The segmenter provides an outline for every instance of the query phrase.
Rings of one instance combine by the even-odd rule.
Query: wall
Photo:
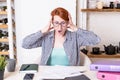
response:
[[[93,31],[101,37],[101,43],[97,46],[100,46],[103,51],[103,45],[105,44],[106,45],[113,44],[114,46],[118,46],[118,45],[120,41],[120,35],[119,37],[120,31],[119,32],[120,28],[120,23],[119,25],[120,18],[120,14],[119,16],[120,13],[118,12],[105,12],[101,13],[90,13],[89,24],[89,30],[92,30]]]
[[[76,0],[71,1],[67,0],[41,0],[43,1],[37,0],[15,0],[16,16],[16,27],[17,43],[17,56],[18,62],[19,64],[26,63],[32,63],[34,62],[39,63],[40,59],[41,52],[41,48],[29,49],[30,50],[24,49],[21,47],[23,38],[30,34],[38,31],[47,25],[49,20],[50,20],[50,12],[55,8],[59,6],[59,7],[63,7],[65,8],[71,13],[72,17],[73,20],[76,25]],[[69,2],[69,6],[68,4]]]
[[[23,38],[29,34],[30,34],[39,30],[45,26],[49,20],[49,16],[50,17],[48,13],[50,13],[50,12],[56,4],[53,1],[53,3],[46,1],[48,2],[43,2],[47,0],[43,0],[42,2],[38,0],[15,0],[16,8],[16,19],[17,29],[16,27],[17,35],[17,54],[18,62],[19,60],[21,64],[22,63],[31,62],[31,58],[33,63],[34,62],[39,61],[40,57],[41,48],[32,49],[30,50],[26,50],[21,47],[22,41]],[[118,43],[120,39],[119,34],[120,34],[119,30],[120,30],[119,24],[120,18],[119,12],[104,12],[98,13],[100,12],[96,12],[94,13],[90,13],[88,23],[87,29],[94,32],[101,37],[101,43],[94,46],[100,46],[102,50],[103,48],[103,44],[108,45],[111,43],[114,45],[118,45]],[[77,17],[76,16],[75,18],[75,14],[72,14],[73,21],[76,21],[76,18],[77,18],[77,26],[85,29],[87,27],[82,26],[80,19],[81,19],[80,13],[81,15],[80,8],[83,5],[80,5],[80,4],[82,0],[77,0]],[[65,5],[67,6],[66,8],[71,12],[69,13],[74,13],[74,11],[72,9],[75,4],[73,0],[72,1],[66,0],[67,1]],[[109,1],[112,1],[110,0],[102,0],[108,4]],[[48,8],[48,5],[51,5],[49,6],[49,8],[51,10],[46,9]],[[46,16],[41,16],[40,14],[44,15]],[[60,0],[61,3],[62,0]],[[87,0],[83,0],[85,1]]]

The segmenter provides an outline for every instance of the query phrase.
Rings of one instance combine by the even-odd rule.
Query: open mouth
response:
[[[60,30],[57,32],[61,33],[63,31]]]

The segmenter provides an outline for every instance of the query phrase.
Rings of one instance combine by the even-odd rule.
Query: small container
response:
[[[7,62],[7,68],[8,72],[14,72],[15,70],[16,64],[16,60],[14,59],[8,59]]]
[[[112,10],[114,7],[114,2],[110,2],[109,6]]]
[[[92,53],[95,54],[100,54],[100,48],[98,47],[93,47],[92,49]]]
[[[120,9],[120,3],[117,3],[117,9]]]
[[[104,2],[100,1],[98,2],[97,3],[97,7],[96,5],[97,9],[103,9],[103,3]]]

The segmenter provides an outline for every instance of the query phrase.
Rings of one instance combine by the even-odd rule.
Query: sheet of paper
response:
[[[62,66],[54,66],[50,67],[46,67],[46,69],[44,66],[44,70],[41,70],[41,74],[40,72],[41,77],[48,79],[46,78],[52,79],[50,78],[60,79],[64,79],[66,77],[72,76],[81,75],[85,70],[86,72],[86,69],[82,67],[83,68],[78,67],[74,67]],[[41,69],[42,69],[42,68],[41,67]]]

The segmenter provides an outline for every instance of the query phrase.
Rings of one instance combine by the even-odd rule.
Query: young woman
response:
[[[81,46],[94,45],[100,42],[100,38],[95,34],[92,32],[88,31],[78,28],[73,24],[71,16],[66,9],[62,8],[63,7],[59,7],[55,9],[51,12],[52,19],[51,17],[51,19],[47,26],[41,30],[28,36],[24,38],[23,42],[22,47],[28,49],[39,47],[42,47],[42,54],[40,64],[43,65],[57,65],[74,66],[79,66],[80,64],[80,48]]]

